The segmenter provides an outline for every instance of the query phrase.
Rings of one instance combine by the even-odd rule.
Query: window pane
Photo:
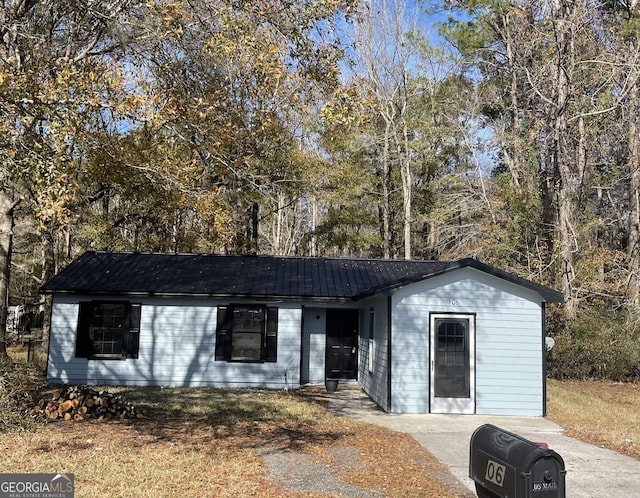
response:
[[[470,396],[470,386],[469,353],[468,349],[469,329],[467,320],[457,319],[436,319],[435,323],[436,329],[435,376],[434,393],[436,397],[465,398]]]
[[[239,308],[234,308],[234,320],[233,327],[234,331],[243,331],[261,333],[263,328],[264,314],[263,309]]]
[[[92,352],[95,355],[116,355],[121,354],[123,337],[125,330],[126,305],[123,303],[94,303],[92,321],[90,331],[90,336],[93,345]]]
[[[233,319],[231,345],[231,360],[240,361],[259,361],[263,359],[262,349],[263,349],[265,326],[265,309],[261,307],[235,307],[233,310]]]
[[[258,333],[236,332],[234,331],[233,335],[232,350],[232,360],[240,360],[257,361],[261,359],[262,334]]]

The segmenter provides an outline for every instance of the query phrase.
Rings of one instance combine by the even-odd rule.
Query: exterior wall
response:
[[[91,360],[75,357],[76,332],[79,307],[78,302],[92,298],[57,296],[54,298],[47,374],[51,383],[73,383],[135,385],[242,387],[267,387],[271,388],[298,387],[300,375],[300,335],[302,314],[300,305],[280,305],[278,320],[278,361],[271,363],[234,363],[214,360],[217,305],[226,303],[191,298],[175,299],[130,299],[142,304],[139,359],[113,360]]]
[[[475,315],[475,356],[476,414],[543,415],[543,349],[541,299],[536,293],[471,268],[465,268],[401,288],[391,298],[391,310],[386,296],[375,297],[359,302],[360,322],[358,380],[367,394],[385,410],[397,413],[429,413],[429,313],[466,313]],[[142,304],[139,358],[123,360],[91,360],[75,357],[75,349],[79,302],[91,300],[89,296],[54,296],[48,370],[48,378],[54,383],[191,386],[296,388],[302,383],[323,383],[325,378],[326,308],[284,302],[279,306],[278,327],[278,361],[274,363],[233,363],[214,360],[217,306],[228,302],[189,298],[170,299],[150,298],[130,300]],[[374,308],[374,334],[373,359],[369,362],[369,311]],[[388,343],[389,311],[391,311],[392,344]],[[391,376],[391,405],[388,401],[388,381]]]
[[[326,311],[324,308],[304,307],[302,358],[302,362],[301,383],[317,384],[324,383],[325,377],[326,324]]]
[[[380,297],[368,300],[362,304],[360,325],[359,364],[358,380],[364,391],[384,410],[388,410],[387,380],[388,376],[388,306],[386,297]],[[370,309],[374,309],[374,320],[373,357],[370,362],[369,329]]]
[[[393,332],[392,377],[392,411],[396,413],[429,413],[429,313],[475,313],[476,340],[475,347],[476,402],[475,413],[481,414],[539,416],[543,415],[542,322],[541,299],[536,293],[476,270],[466,268],[402,288],[393,296],[392,325]]]

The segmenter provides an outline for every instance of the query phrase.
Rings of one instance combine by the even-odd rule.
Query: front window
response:
[[[250,306],[240,305],[218,306],[215,353],[215,359],[219,361],[250,362],[277,362],[277,323],[278,309],[256,305]]]
[[[126,328],[125,320],[126,318],[126,305],[122,303],[101,303],[93,307],[92,323],[88,334],[92,344],[92,355],[121,355],[122,351],[123,334]]]
[[[231,360],[236,361],[261,361],[264,323],[264,312],[263,308],[252,308],[238,307],[233,309],[232,339]]]
[[[76,343],[76,357],[89,358],[108,358],[115,359],[138,358],[140,323],[140,305],[127,302],[93,301],[80,303]]]

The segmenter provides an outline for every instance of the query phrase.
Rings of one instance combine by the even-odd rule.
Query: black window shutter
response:
[[[90,336],[90,329],[93,310],[92,302],[79,302],[79,309],[76,342],[76,357],[83,358],[89,358],[92,354],[93,351],[92,340]]]
[[[278,308],[272,307],[274,308],[267,308],[267,324],[266,333],[265,350],[264,361],[269,362],[277,362],[277,340],[278,318]]]
[[[229,349],[228,345],[230,340],[230,331],[232,316],[232,311],[226,306],[219,306],[217,309],[217,321],[215,347],[215,360],[224,361],[228,359],[228,354]]]
[[[123,354],[126,358],[137,359],[139,350],[140,329],[141,313],[141,304],[130,304],[128,312],[129,313],[128,328],[123,339]]]

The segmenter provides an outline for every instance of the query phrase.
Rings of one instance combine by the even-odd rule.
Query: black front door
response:
[[[357,378],[357,355],[359,316],[358,310],[344,310],[328,309],[326,323],[326,378],[351,379]]]

